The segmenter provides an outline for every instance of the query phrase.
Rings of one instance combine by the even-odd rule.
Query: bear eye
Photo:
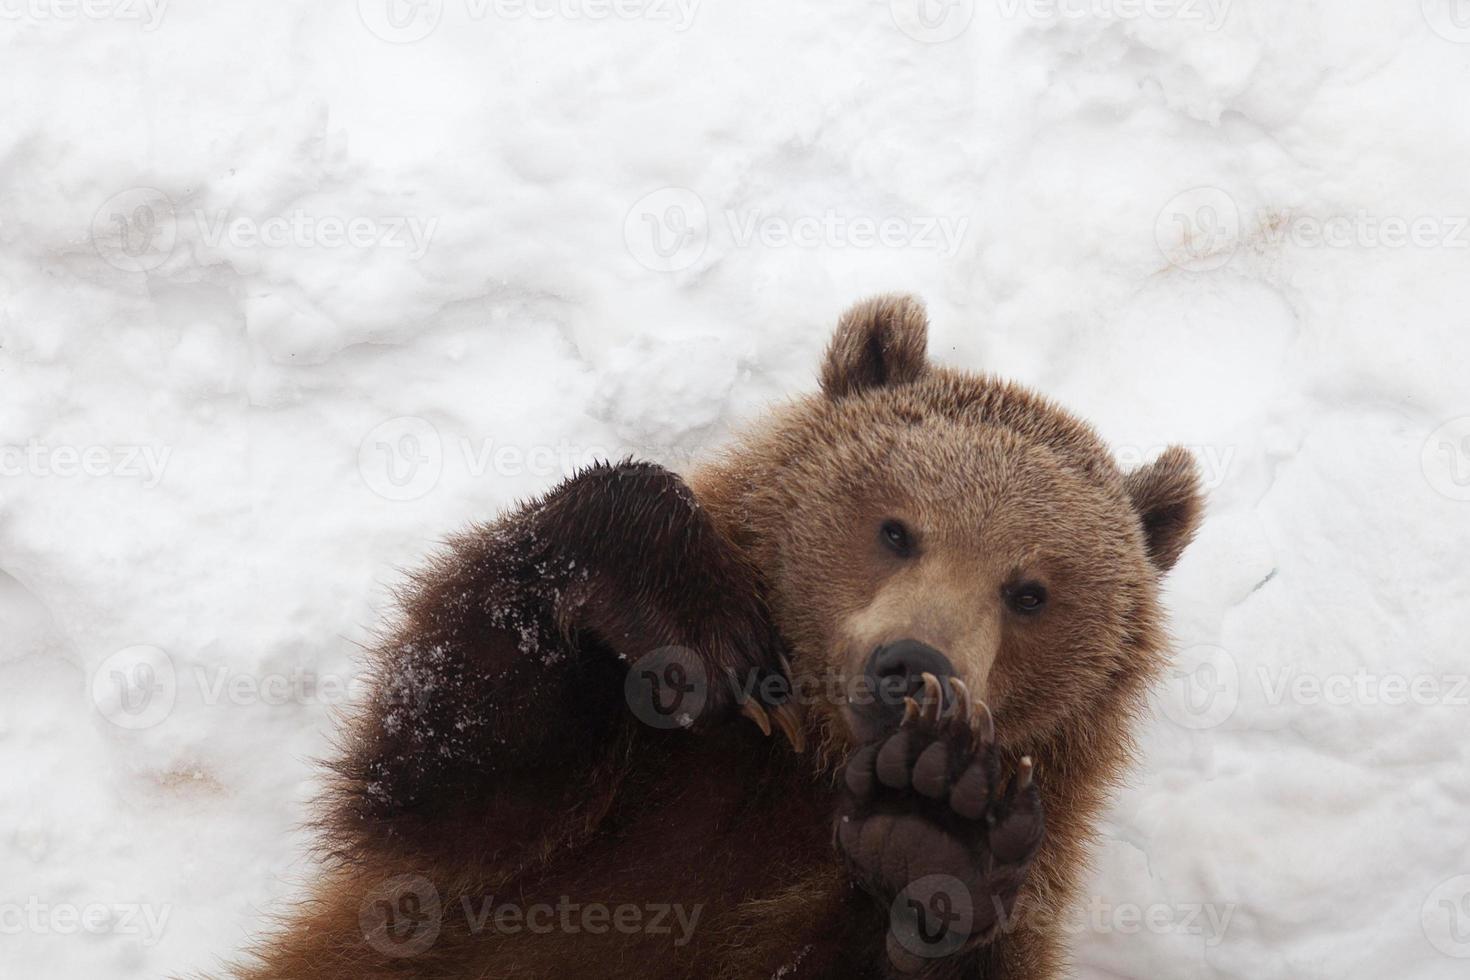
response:
[[[1038,582],[1025,582],[1006,590],[1006,602],[1012,610],[1023,615],[1030,615],[1039,612],[1046,602],[1047,598],[1047,589]]]
[[[910,557],[914,550],[912,535],[903,523],[894,519],[887,519],[880,526],[880,539],[887,548],[900,557]]]

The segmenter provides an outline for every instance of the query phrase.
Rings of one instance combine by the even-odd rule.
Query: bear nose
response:
[[[941,691],[948,692],[948,686],[942,681],[957,674],[953,665],[943,653],[924,643],[911,639],[904,639],[877,648],[870,657],[865,672],[876,695],[875,713],[902,716],[905,697],[915,697],[923,687],[922,674],[929,673],[941,681]]]

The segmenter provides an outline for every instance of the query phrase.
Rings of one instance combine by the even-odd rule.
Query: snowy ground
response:
[[[1131,462],[1174,440],[1196,448],[1211,484],[1209,523],[1169,583],[1181,654],[1143,739],[1146,763],[1111,815],[1076,945],[1079,976],[1094,978],[1453,978],[1470,971],[1470,704],[1466,560],[1470,553],[1470,102],[1470,12],[1457,0],[1060,0],[902,0],[818,5],[776,0],[297,0],[0,0],[0,454],[0,975],[21,978],[147,978],[208,967],[243,941],[306,869],[300,823],[330,722],[393,581],[446,531],[539,489],[588,457],[628,450],[683,465],[776,396],[809,389],[825,334],[846,303],[881,289],[913,290],[930,303],[935,357],[1024,379],[1093,420]]]

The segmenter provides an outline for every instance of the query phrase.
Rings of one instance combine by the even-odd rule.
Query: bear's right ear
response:
[[[926,371],[927,317],[923,304],[912,295],[890,294],[871,298],[853,306],[841,318],[828,348],[821,373],[821,388],[828,398],[837,399],[869,388],[907,383],[917,379]]]

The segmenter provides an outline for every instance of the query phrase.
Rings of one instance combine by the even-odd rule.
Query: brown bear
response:
[[[855,306],[841,318],[821,371],[821,392],[771,413],[720,459],[683,479],[654,464],[596,465],[514,512],[464,532],[404,590],[401,616],[374,655],[372,696],[346,728],[320,816],[324,868],[313,892],[233,975],[239,978],[649,978],[1057,977],[1065,959],[1058,919],[1074,894],[1100,807],[1129,760],[1131,723],[1166,654],[1157,584],[1193,535],[1201,512],[1200,487],[1188,453],[1172,447],[1151,465],[1123,475],[1091,427],[1016,385],[927,363],[925,311],[915,299],[886,295]]]

